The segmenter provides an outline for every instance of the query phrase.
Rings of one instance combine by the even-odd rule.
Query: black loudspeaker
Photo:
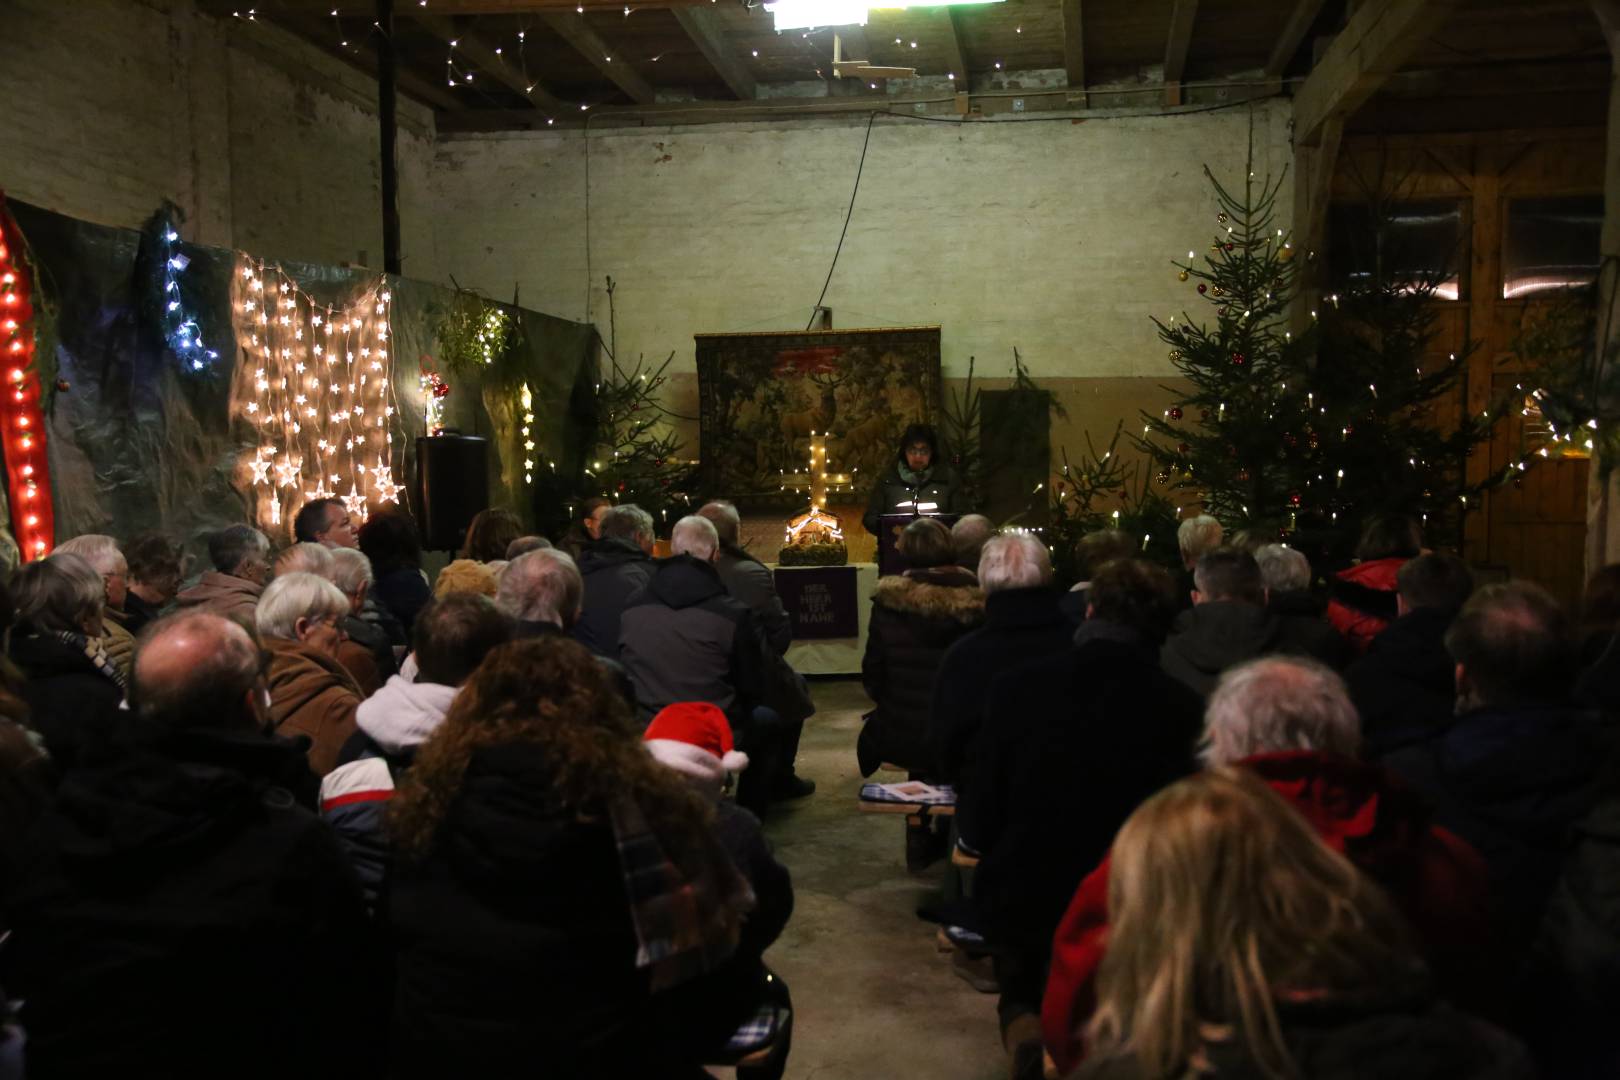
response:
[[[472,518],[489,505],[488,442],[484,437],[446,435],[419,437],[416,442],[416,505],[418,524],[424,549],[453,551],[460,548]]]

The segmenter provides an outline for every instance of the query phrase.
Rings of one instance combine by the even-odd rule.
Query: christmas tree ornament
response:
[[[1248,469],[1240,469],[1236,474],[1236,480],[1240,483],[1248,483],[1251,475]]]
[[[1180,421],[1183,417],[1183,409],[1179,406],[1173,406],[1169,411],[1171,420]]]
[[[1246,358],[1244,354],[1240,352],[1234,352],[1232,356],[1232,362],[1237,365],[1242,365],[1246,362]]]
[[[1219,285],[1215,285],[1212,291],[1214,296],[1219,297],[1224,296],[1224,289]]]
[[[1205,283],[1201,283],[1197,286],[1197,290],[1200,295],[1207,293],[1207,286]]]
[[[1191,448],[1189,444],[1185,442],[1178,444],[1177,450],[1180,455],[1184,457],[1190,453]]]
[[[1302,503],[1302,497],[1300,493],[1296,491],[1289,494],[1289,505],[1298,508]]]
[[[1222,211],[1217,214],[1217,222],[1223,225],[1227,223],[1229,219],[1226,212]]]
[[[1182,282],[1188,281],[1190,276],[1187,270],[1183,269],[1178,274],[1178,280]]]
[[[1232,252],[1234,249],[1234,244],[1231,242],[1229,242],[1224,245],[1226,252]]]

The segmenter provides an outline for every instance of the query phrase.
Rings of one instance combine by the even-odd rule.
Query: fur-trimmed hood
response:
[[[899,613],[955,622],[968,626],[980,624],[985,619],[985,595],[971,572],[955,567],[940,567],[924,570],[914,570],[902,575],[881,578],[874,587],[873,603]]]

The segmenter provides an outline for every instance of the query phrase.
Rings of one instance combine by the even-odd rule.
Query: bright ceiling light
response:
[[[905,9],[911,7],[939,7],[1002,2],[999,0],[922,0],[916,4],[883,0],[870,3],[865,0],[772,0],[764,5],[774,15],[776,31],[850,25],[866,25],[870,10]]]

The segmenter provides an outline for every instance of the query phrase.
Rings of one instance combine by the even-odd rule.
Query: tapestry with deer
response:
[[[749,506],[791,508],[804,502],[806,485],[802,481],[810,469],[825,468],[830,500],[838,505],[863,503],[873,482],[893,460],[900,435],[911,422],[936,423],[940,399],[940,328],[939,327],[758,334],[697,335],[696,352],[701,408],[701,452],[704,490]],[[812,461],[811,439],[820,435],[826,459]]]

